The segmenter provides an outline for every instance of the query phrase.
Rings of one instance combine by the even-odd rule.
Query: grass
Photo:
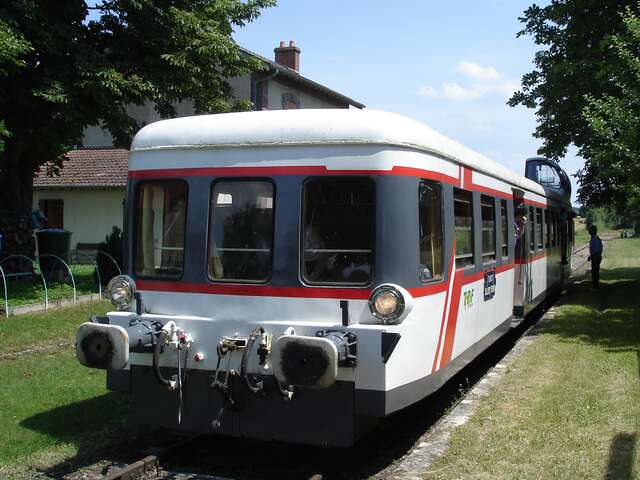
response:
[[[513,365],[500,386],[482,401],[477,412],[468,423],[453,432],[449,449],[432,467],[425,479],[484,478],[553,479],[628,479],[640,476],[640,314],[640,239],[615,239],[605,246],[601,290],[594,293],[586,279],[578,284],[561,303],[554,318],[527,351]]]
[[[82,323],[86,322],[93,315],[103,315],[110,309],[110,304],[105,301],[97,301],[68,307],[13,316],[6,319],[0,316],[0,355],[23,350],[30,348],[66,342],[70,343],[74,341],[76,328]]]
[[[42,278],[39,274],[39,270],[36,270],[36,274],[31,277],[10,277],[7,282],[7,290],[9,305],[15,306],[38,303],[44,303],[45,293]],[[98,286],[94,276],[95,267],[91,265],[70,265],[76,285],[76,293],[78,296],[92,293],[98,293]],[[47,285],[47,293],[49,301],[73,298],[73,288],[71,280],[67,282],[55,282],[49,279],[45,273],[44,278]],[[0,312],[3,312],[5,307],[4,300],[4,291],[2,285],[2,279],[0,279]]]
[[[128,412],[128,396],[106,391],[104,371],[85,368],[78,363],[72,346],[77,326],[93,314],[103,314],[107,309],[107,302],[96,302],[66,308],[13,317],[0,321],[0,355],[38,346],[67,342],[71,344],[50,352],[39,352],[0,360],[0,381],[3,387],[0,391],[0,479],[17,479],[50,478],[51,471],[73,471],[84,458],[115,442],[115,435],[126,431],[124,425]]]

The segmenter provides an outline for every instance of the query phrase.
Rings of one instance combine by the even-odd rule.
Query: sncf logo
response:
[[[473,307],[473,299],[474,291],[475,290],[471,289],[464,292],[463,291],[463,295],[464,309],[468,309]]]

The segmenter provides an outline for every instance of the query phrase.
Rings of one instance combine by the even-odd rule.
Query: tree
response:
[[[522,89],[514,94],[507,104],[512,106],[523,105],[537,110],[538,124],[534,136],[544,141],[539,153],[555,160],[565,155],[569,145],[574,144],[585,161],[585,167],[577,174],[579,185],[578,198],[581,202],[596,205],[615,204],[619,210],[624,209],[630,198],[638,195],[638,156],[640,141],[637,137],[638,126],[640,82],[640,30],[636,15],[640,8],[636,0],[552,0],[548,6],[542,8],[534,4],[526,10],[520,20],[525,26],[518,36],[529,34],[533,36],[535,43],[543,48],[535,54],[533,71],[522,77]]]
[[[0,154],[0,209],[27,211],[31,208],[33,173],[43,164],[51,165],[53,171],[60,167],[65,153],[80,144],[85,126],[100,124],[110,131],[117,146],[127,147],[138,126],[127,112],[126,105],[141,105],[150,101],[163,118],[174,116],[177,102],[192,101],[196,112],[220,112],[250,108],[247,103],[236,101],[226,80],[263,67],[258,60],[243,54],[231,37],[234,29],[255,19],[262,9],[275,4],[273,0],[104,0],[92,7],[82,0],[49,1],[45,0],[5,0],[0,7],[0,118],[3,122],[4,151]],[[94,10],[97,15],[89,17],[89,10]]]

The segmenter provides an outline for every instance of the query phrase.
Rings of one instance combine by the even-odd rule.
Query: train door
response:
[[[514,247],[514,260],[515,264],[514,287],[514,294],[513,303],[514,309],[513,313],[515,317],[523,317],[524,313],[527,279],[527,261],[529,248],[528,229],[526,225],[526,220],[523,220],[522,209],[524,206],[524,192],[513,188],[514,233],[515,238]]]

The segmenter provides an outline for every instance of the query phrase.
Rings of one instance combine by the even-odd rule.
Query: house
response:
[[[39,208],[47,218],[49,227],[66,229],[72,232],[71,248],[75,249],[78,243],[94,244],[103,241],[114,225],[122,229],[124,200],[126,191],[128,150],[114,148],[109,132],[97,126],[90,126],[85,131],[82,147],[69,152],[58,177],[46,176],[46,167],[42,167],[34,179],[33,208]],[[300,74],[300,49],[293,43],[280,42],[280,46],[276,48],[274,61],[244,49],[245,54],[259,58],[267,68],[264,72],[256,72],[228,80],[238,100],[250,100],[255,110],[293,109],[298,108],[364,108],[364,105]],[[130,114],[143,126],[160,119],[152,104],[129,107]],[[177,106],[178,116],[194,115],[192,106],[185,103]]]

